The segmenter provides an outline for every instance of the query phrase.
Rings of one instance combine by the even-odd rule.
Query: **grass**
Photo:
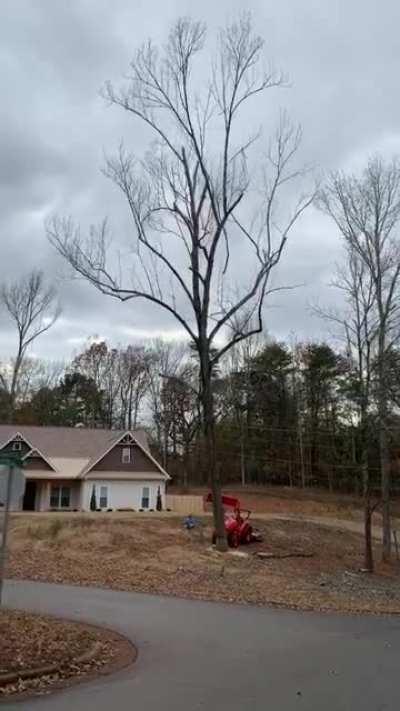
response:
[[[204,517],[204,542],[190,537],[182,528],[182,517],[165,514],[110,513],[90,515],[16,516],[12,519],[10,542],[11,551],[9,573],[13,577],[175,595],[187,597],[261,604],[273,604],[312,609],[384,612],[400,612],[400,592],[397,569],[379,568],[377,575],[371,576],[358,573],[362,563],[362,539],[358,534],[328,528],[303,521],[289,520],[260,520],[257,525],[262,531],[265,542],[241,549],[245,556],[217,554],[210,545],[211,519]],[[304,552],[314,554],[309,558],[296,558],[260,560],[252,554],[257,551],[276,553]]]

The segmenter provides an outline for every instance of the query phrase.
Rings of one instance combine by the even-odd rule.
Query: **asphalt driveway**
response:
[[[136,664],[128,669],[111,676],[50,695],[27,701],[1,704],[0,709],[24,711],[267,711],[397,711],[400,707],[400,618],[338,616],[189,601],[105,590],[14,581],[6,585],[6,604],[108,626],[123,633],[137,645],[139,654]]]

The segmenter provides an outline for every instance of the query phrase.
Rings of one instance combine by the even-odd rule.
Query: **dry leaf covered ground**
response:
[[[257,526],[263,532],[264,541],[225,555],[217,554],[209,544],[211,533],[210,518],[204,518],[204,541],[190,538],[182,528],[182,518],[169,514],[76,514],[16,516],[12,519],[11,548],[8,575],[17,578],[174,595],[194,598],[258,604],[272,604],[309,609],[376,612],[400,612],[400,590],[398,569],[378,567],[376,576],[358,572],[362,562],[362,540],[359,534],[332,529],[302,521],[288,520],[258,521]],[[313,553],[312,557],[259,560],[254,554],[257,550],[272,553]]]
[[[129,651],[129,644],[113,633],[89,626],[26,613],[18,611],[2,610],[0,614],[0,697],[28,691],[43,693],[54,687],[103,672],[110,667],[118,666],[126,661]],[[26,678],[26,672],[33,674],[32,678]]]

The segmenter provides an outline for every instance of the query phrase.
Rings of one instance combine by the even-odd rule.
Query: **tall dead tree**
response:
[[[135,122],[144,124],[154,139],[147,154],[136,158],[121,146],[117,157],[107,160],[106,173],[122,191],[128,202],[134,224],[133,249],[114,266],[109,253],[108,225],[104,222],[85,239],[71,220],[56,218],[47,226],[50,240],[71,265],[101,291],[123,301],[139,298],[149,301],[174,317],[187,334],[198,354],[200,367],[200,393],[218,549],[226,549],[226,541],[220,491],[220,475],[216,465],[214,409],[212,374],[219,359],[234,345],[263,328],[263,304],[270,289],[270,276],[280,259],[291,228],[311,201],[311,196],[302,194],[288,209],[294,190],[292,183],[303,175],[292,163],[302,138],[300,130],[292,127],[284,115],[268,146],[260,170],[252,162],[263,153],[254,147],[260,132],[246,133],[256,98],[283,84],[283,77],[272,69],[265,71],[261,63],[263,40],[253,34],[249,18],[244,16],[220,32],[208,79],[204,82],[206,29],[202,23],[180,18],[173,27],[165,47],[160,50],[149,41],[135,53],[126,84],[117,90],[109,83],[105,89],[106,100],[127,112]],[[248,315],[238,331],[232,327],[236,315],[244,309]],[[279,209],[284,203],[285,220]],[[123,273],[127,261],[130,269]]]
[[[400,164],[397,158],[386,164],[379,156],[371,159],[360,176],[333,173],[320,195],[319,204],[335,222],[352,254],[357,256],[371,281],[377,320],[376,353],[377,404],[379,435],[383,526],[383,558],[389,560],[391,551],[390,492],[391,480],[388,435],[388,414],[389,388],[386,364],[388,355],[400,336],[400,174]]]
[[[2,285],[0,291],[0,301],[17,330],[17,347],[15,356],[12,361],[11,378],[9,384],[2,376],[2,383],[8,392],[9,406],[8,418],[12,421],[18,390],[19,379],[26,355],[29,348],[36,339],[50,329],[59,317],[61,311],[57,301],[56,292],[54,287],[47,285],[42,272],[34,270],[19,280],[12,283]]]

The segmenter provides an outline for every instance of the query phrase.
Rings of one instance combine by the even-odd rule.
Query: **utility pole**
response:
[[[22,461],[20,455],[15,454],[11,455],[0,455],[0,608],[3,601],[3,592],[7,552],[7,544],[9,521],[9,514],[12,503],[23,496],[25,489],[25,478],[22,469]]]

